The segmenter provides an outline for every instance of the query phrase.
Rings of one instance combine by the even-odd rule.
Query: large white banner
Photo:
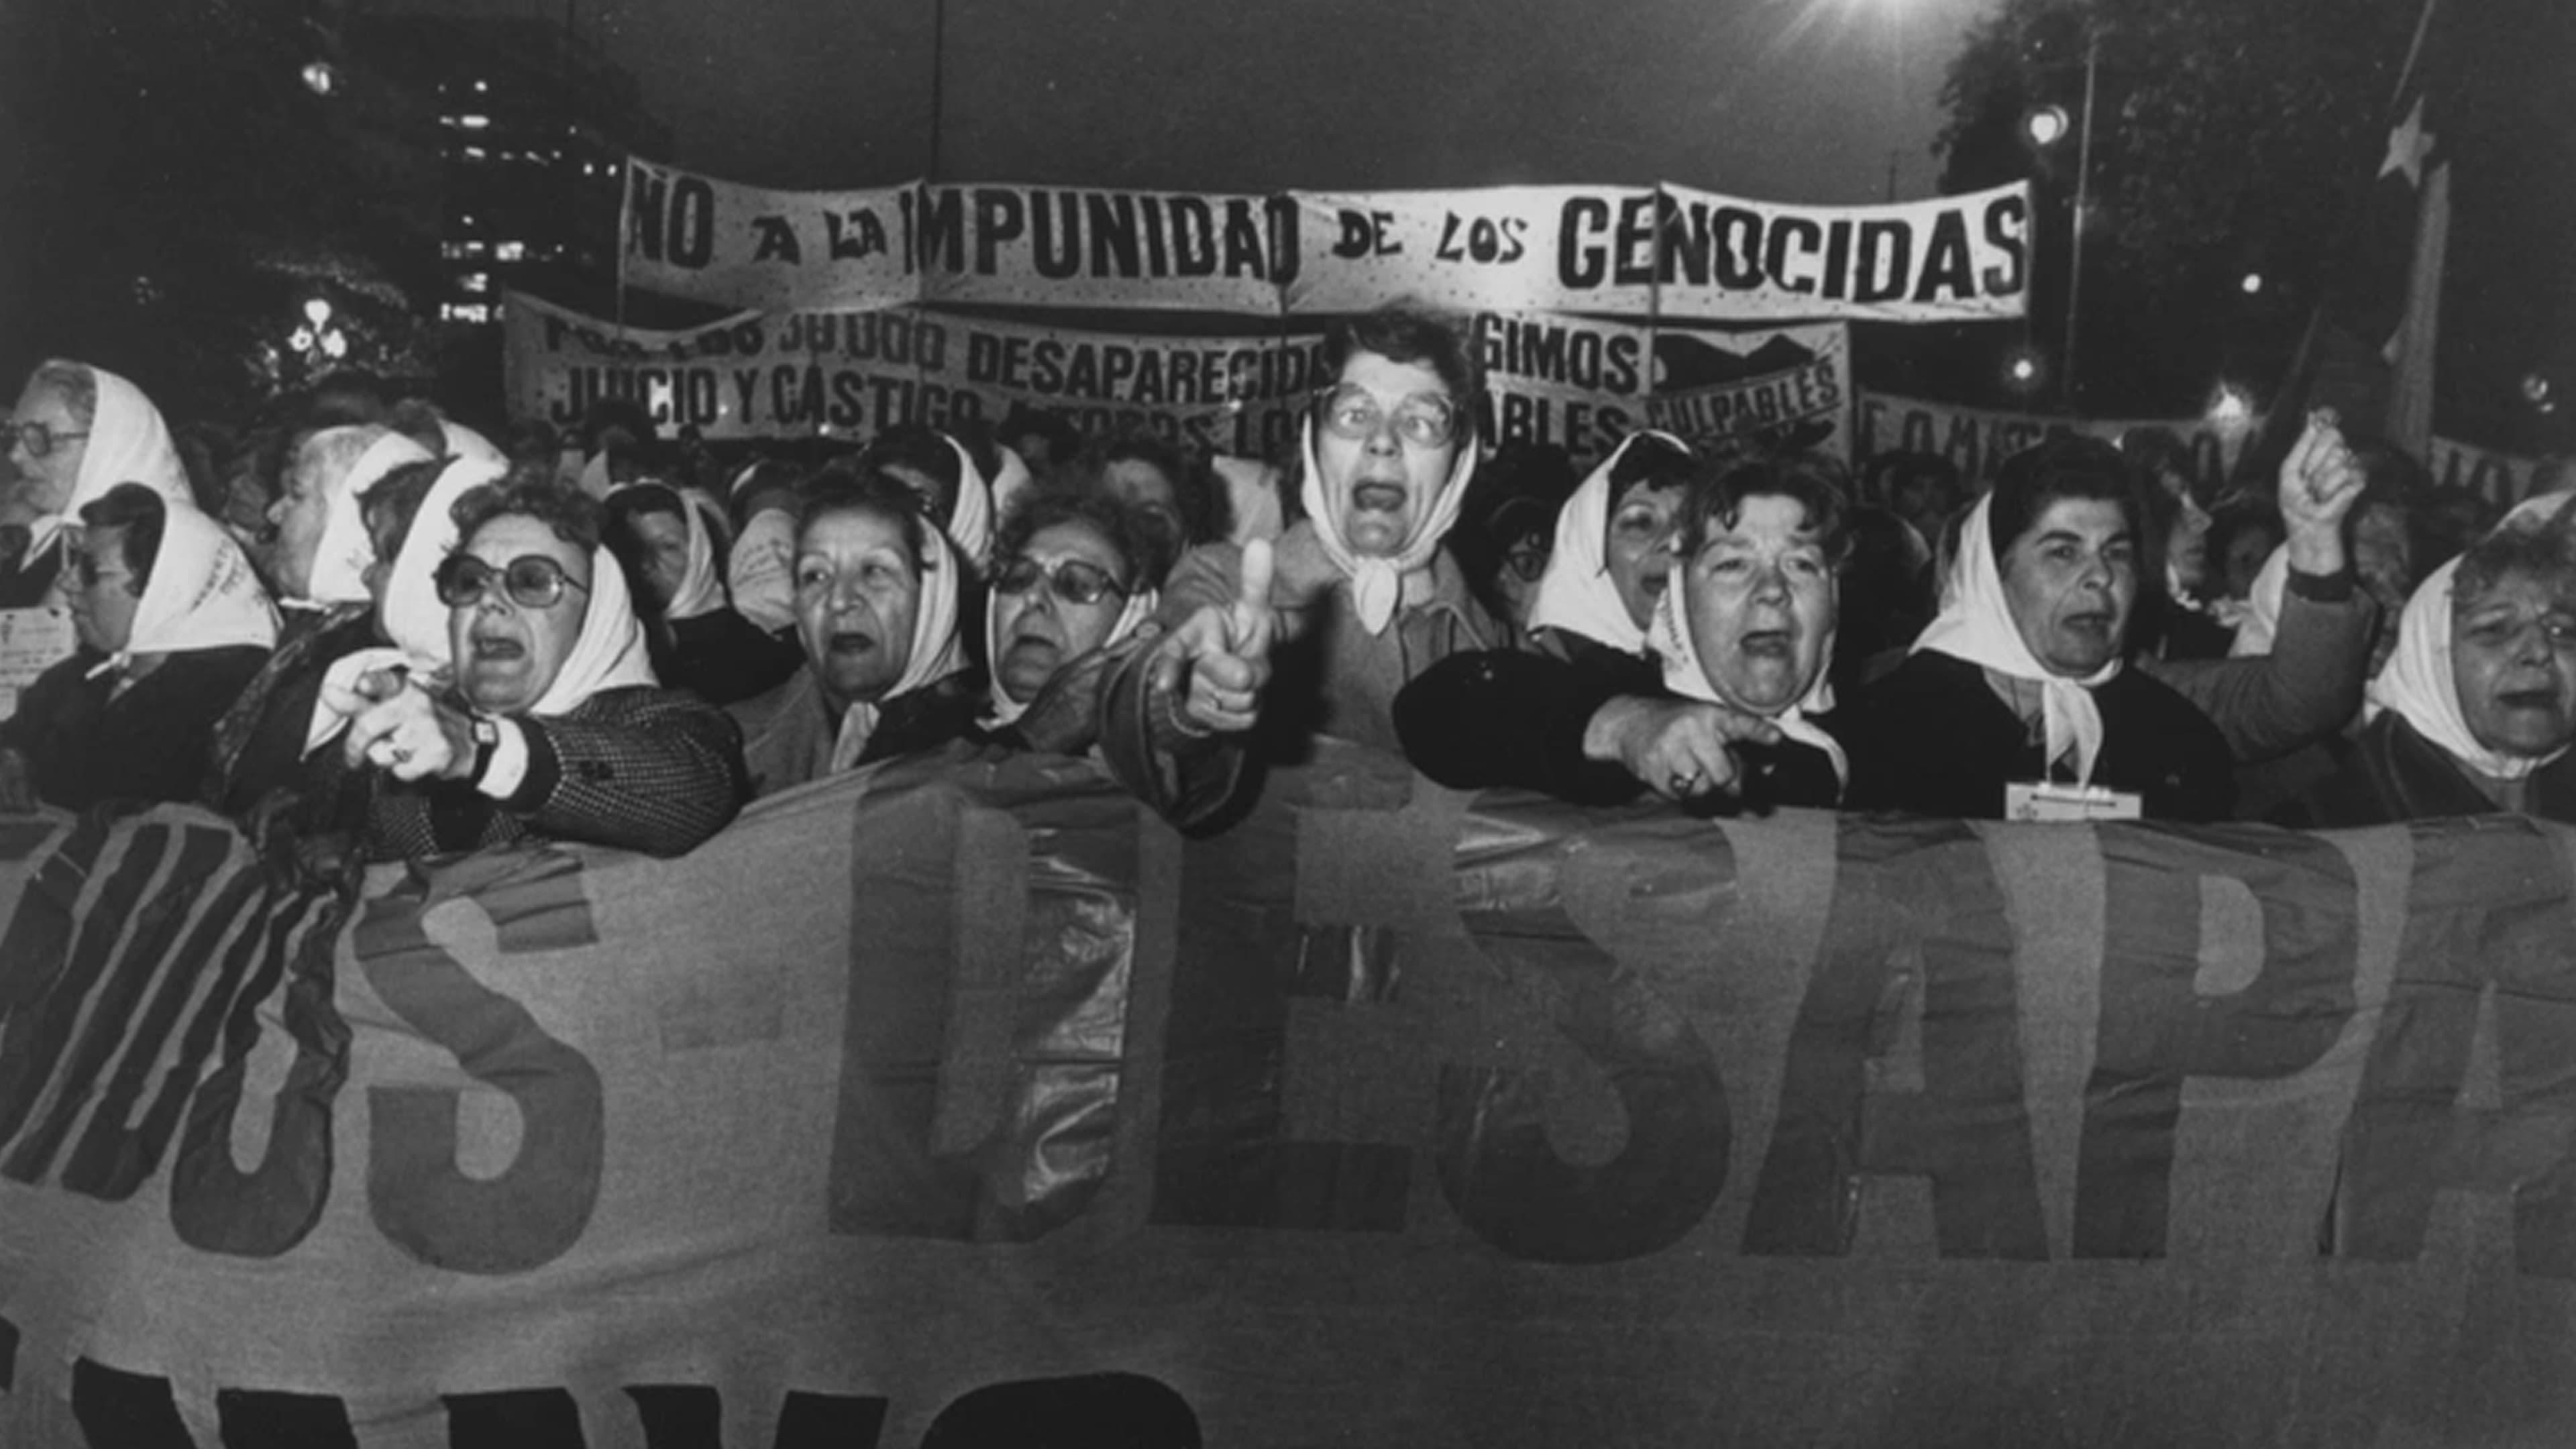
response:
[[[827,192],[782,192],[759,189],[629,158],[622,229],[621,273],[626,284],[671,296],[762,310],[876,308],[914,302],[921,296],[912,250],[914,185]]]
[[[709,440],[834,436],[860,440],[893,423],[915,421],[942,426],[1005,416],[1014,403],[1052,409],[1093,434],[1145,430],[1187,447],[1250,457],[1268,456],[1288,442],[1297,410],[1320,380],[1320,343],[1312,338],[1114,334],[1014,325],[905,308],[851,313],[746,314],[685,332],[627,329],[516,294],[505,308],[505,387],[513,415],[573,428],[603,398],[632,399],[664,426],[696,425]]]
[[[1498,187],[1447,191],[1348,193],[1294,192],[1307,246],[1285,300],[1288,311],[1299,313],[1359,312],[1404,296],[1452,310],[1544,311],[1562,309],[1641,315],[1653,311],[1653,188]],[[1645,226],[1616,232],[1617,264],[1593,268],[1591,257],[1572,259],[1563,253],[1579,219],[1647,217]]]
[[[817,192],[771,192],[636,159],[629,166],[621,259],[628,284],[670,295],[776,312],[869,309],[919,301],[1241,313],[1348,314],[1403,297],[1456,311],[1550,311],[1739,322],[1832,319],[1959,320],[2021,316],[2030,281],[2026,185],[1913,203],[1841,208],[1764,203],[1681,187],[1527,186],[1392,192],[1193,193],[971,183]]]
[[[1656,311],[1663,316],[1718,319],[1835,317],[1911,321],[2019,317],[2025,309],[2030,281],[2030,204],[2026,183],[1924,202],[1843,208],[1781,206],[1666,184],[1662,192],[1655,259]],[[1565,239],[1566,255],[1582,260],[1582,278],[1616,276],[1618,232],[1595,220],[1586,237]]]

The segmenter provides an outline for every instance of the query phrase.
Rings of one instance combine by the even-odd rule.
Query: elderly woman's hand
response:
[[[1171,704],[1182,733],[1200,735],[1247,731],[1258,719],[1262,693],[1270,674],[1269,653],[1276,626],[1270,599],[1274,556],[1267,542],[1256,540],[1245,547],[1237,598],[1231,605],[1203,607],[1186,620],[1159,646],[1154,686]]]
[[[2310,414],[2302,432],[2282,464],[2278,485],[2278,506],[2284,521],[2290,565],[2301,573],[2318,577],[2342,572],[2347,556],[2341,527],[2363,491],[2367,478],[2341,433],[2333,410],[2321,408]]]
[[[363,678],[358,691],[373,702],[352,720],[344,745],[349,764],[384,769],[400,780],[462,780],[471,776],[476,756],[471,719],[453,706],[434,697],[419,684],[390,670]]]
[[[1728,746],[1737,742],[1776,743],[1782,736],[1771,721],[1715,703],[1622,696],[1600,707],[1587,726],[1584,744],[1588,759],[1616,762],[1647,787],[1669,799],[1680,800],[1739,788],[1740,767]]]

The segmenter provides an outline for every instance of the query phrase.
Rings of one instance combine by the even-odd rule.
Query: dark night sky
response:
[[[1993,0],[1279,0],[1262,5],[1186,0],[947,0],[941,175],[961,179],[1229,191],[1671,181],[1758,198],[1823,203],[1875,201],[1884,194],[1893,150],[1900,197],[1929,194],[1940,75],[1965,28]],[[641,79],[648,104],[674,128],[679,163],[739,181],[794,188],[875,185],[919,175],[928,156],[933,0],[870,4],[798,0],[575,0],[571,22]],[[396,0],[396,8],[564,18],[564,0]]]

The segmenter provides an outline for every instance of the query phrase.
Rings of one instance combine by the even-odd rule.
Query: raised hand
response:
[[[1229,605],[1202,607],[1179,625],[1160,646],[1154,665],[1154,688],[1171,703],[1175,724],[1189,734],[1235,733],[1250,729],[1258,718],[1262,691],[1270,675],[1269,652],[1278,627],[1271,599],[1275,559],[1269,543],[1257,539],[1244,547],[1237,596]]]
[[[2305,575],[2329,575],[2343,571],[2347,555],[2341,527],[2364,489],[2367,477],[2341,433],[2334,411],[2323,408],[2311,412],[2304,428],[2282,464],[2278,481],[2278,506],[2284,521],[2290,565]]]

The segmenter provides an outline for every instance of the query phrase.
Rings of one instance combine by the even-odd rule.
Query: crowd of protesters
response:
[[[1793,806],[1976,818],[2233,820],[2336,826],[2502,811],[2576,821],[2576,514],[2548,493],[2495,520],[2470,499],[2434,493],[2412,461],[2312,414],[2274,475],[2218,486],[2169,435],[2056,436],[2005,461],[1982,491],[1938,456],[1885,454],[1860,467],[1759,441],[1634,433],[1583,478],[1560,450],[1480,439],[1481,375],[1455,324],[1396,306],[1345,323],[1285,466],[1189,457],[1149,435],[1092,438],[1034,412],[955,435],[902,424],[844,456],[719,455],[695,437],[664,439],[634,406],[603,404],[576,440],[531,424],[493,440],[357,375],[328,380],[228,446],[183,445],[140,389],[99,367],[48,361],[17,396],[0,515],[0,608],[67,604],[78,647],[24,690],[0,730],[0,808],[191,800],[225,812],[304,870],[553,839],[678,855],[718,833],[748,801],[905,756],[1019,750],[1084,758],[1185,829],[1221,829],[1283,764],[1330,738],[1397,750],[1443,785],[1531,789],[1589,805],[1658,797],[1702,816]]]

